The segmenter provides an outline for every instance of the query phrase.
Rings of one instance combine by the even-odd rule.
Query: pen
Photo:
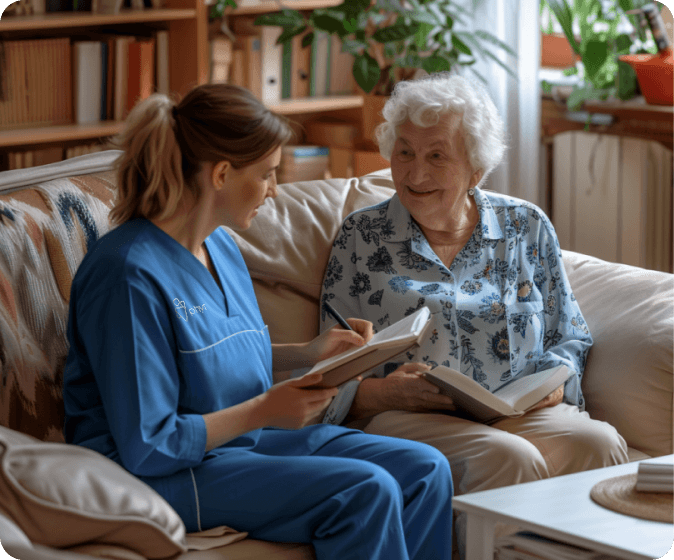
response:
[[[323,306],[325,311],[339,323],[344,329],[349,330],[354,330],[350,326],[332,306],[328,302],[324,302]]]

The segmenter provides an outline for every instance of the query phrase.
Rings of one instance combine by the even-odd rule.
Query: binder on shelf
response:
[[[243,87],[246,87],[246,84],[244,68],[244,53],[243,49],[235,47],[232,52],[232,64],[230,70],[229,83]]]
[[[115,37],[115,63],[114,80],[115,84],[114,91],[114,107],[113,112],[114,120],[121,121],[126,117],[127,101],[128,75],[129,62],[128,60],[130,43],[134,41],[133,37],[123,36]]]
[[[102,80],[101,69],[102,47],[100,41],[78,41],[73,44],[73,75],[74,85],[73,89],[74,97],[74,115],[76,124],[91,124],[100,120],[100,108],[102,93]]]
[[[108,67],[108,41],[101,41],[101,58],[100,62],[101,66],[101,93],[99,109],[100,111],[99,120],[103,121],[107,119],[107,99]]]
[[[329,95],[329,91],[331,66],[329,62],[332,41],[330,35],[322,31],[315,31],[311,47],[310,80],[310,88],[309,95],[313,97],[318,96],[325,96]]]
[[[232,64],[233,52],[233,48],[232,41],[227,37],[223,35],[218,35],[212,39],[210,43],[211,62],[210,83],[227,83],[229,79],[230,69]]]
[[[261,52],[262,92],[261,99],[263,103],[270,105],[278,103],[282,97],[282,67],[283,49],[282,45],[275,44],[284,28],[273,26],[262,26],[261,31]]]
[[[309,86],[311,55],[311,49],[309,46],[302,48],[302,41],[304,37],[309,31],[303,33],[292,38],[292,46],[291,65],[290,98],[297,99],[309,96]]]
[[[169,33],[165,30],[161,30],[156,33],[156,89],[158,93],[169,95],[170,91],[169,72]]]
[[[354,57],[350,53],[341,51],[342,47],[342,42],[338,36],[334,35],[331,37],[330,64],[331,72],[329,80],[329,95],[349,95],[354,93],[355,89],[355,80],[353,77],[353,71]]]
[[[106,68],[106,98],[105,119],[110,120],[114,119],[114,102],[115,80],[115,37],[111,37],[106,40],[108,54]]]
[[[291,95],[292,67],[292,41],[288,41],[282,45],[282,64],[281,87],[281,99],[290,99]]]
[[[133,40],[129,45],[128,56],[129,60],[128,67],[127,102],[127,113],[134,107],[136,103],[150,96],[154,89],[154,79],[155,47],[153,39]]]
[[[258,35],[245,35],[240,38],[243,46],[244,58],[244,66],[245,86],[260,100],[262,96],[262,87],[261,68],[262,64],[261,51],[261,37]]]

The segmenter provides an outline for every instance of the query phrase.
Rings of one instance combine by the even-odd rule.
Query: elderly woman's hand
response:
[[[544,398],[531,408],[528,412],[532,412],[543,408],[550,407],[554,406],[562,402],[564,394],[564,385],[561,386]]]
[[[439,393],[439,388],[423,377],[424,372],[429,371],[430,367],[421,363],[406,363],[384,378],[368,378],[361,382],[348,415],[347,421],[374,415],[389,410],[404,410],[416,412],[430,412],[440,410],[455,410],[452,399]]]

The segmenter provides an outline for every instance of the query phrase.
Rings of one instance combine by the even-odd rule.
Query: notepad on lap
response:
[[[311,387],[316,388],[335,387],[383,363],[404,351],[418,345],[425,331],[430,323],[431,315],[430,311],[427,307],[423,307],[414,313],[389,326],[375,334],[365,346],[357,347],[317,363],[306,375],[314,373],[323,373],[322,382]]]
[[[502,417],[514,417],[523,415],[526,411],[563,384],[574,373],[571,369],[562,365],[514,380],[492,393],[471,378],[453,369],[443,366],[438,366],[423,375],[431,382],[438,386],[443,394],[450,396],[458,410],[481,422],[489,422]]]

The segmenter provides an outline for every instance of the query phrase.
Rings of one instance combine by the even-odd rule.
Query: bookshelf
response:
[[[184,95],[194,86],[208,82],[210,77],[209,17],[210,6],[203,0],[164,0],[164,8],[138,10],[124,9],[118,14],[99,14],[88,12],[57,12],[35,15],[0,18],[0,41],[11,41],[40,38],[68,38],[72,41],[98,37],[102,34],[137,33],[141,30],[167,30],[169,35],[169,89],[172,95]],[[11,125],[0,131],[0,150],[8,153],[63,146],[65,148],[87,143],[101,143],[120,132],[123,127],[123,120],[105,120],[89,124]],[[314,118],[328,116],[348,121],[360,128],[362,120],[363,96],[354,92],[350,95],[285,99],[269,107],[276,112],[288,116],[300,126]],[[309,10],[340,4],[343,0],[263,0],[257,4],[240,6],[235,10],[228,9],[226,17],[250,16],[279,10],[286,6],[294,9]]]
[[[207,7],[202,0],[165,0],[163,8],[138,10],[125,9],[116,14],[100,14],[88,12],[56,12],[30,16],[4,17],[0,20],[0,41],[10,41],[40,38],[58,38],[69,37],[81,40],[101,34],[134,33],[145,27],[155,30],[167,30],[169,38],[169,89],[172,94],[184,94],[194,86],[208,81],[208,42]],[[86,142],[95,142],[115,135],[123,128],[122,121],[106,120],[88,124],[60,124],[51,126],[19,125],[0,131],[0,149],[7,152],[42,148],[61,145],[67,147]]]

